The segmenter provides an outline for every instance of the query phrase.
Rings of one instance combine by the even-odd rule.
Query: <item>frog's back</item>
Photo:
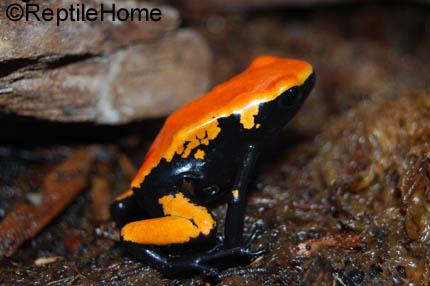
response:
[[[254,108],[258,103],[270,101],[287,89],[303,83],[313,71],[312,67],[308,62],[292,59],[284,59],[268,56],[262,56],[253,61],[248,69],[224,83],[217,86],[213,90],[176,111],[168,117],[163,127],[152,144],[138,173],[132,183],[132,187],[138,187],[146,176],[164,159],[169,163],[175,155],[185,158],[191,156],[203,159],[205,155],[198,151],[200,145],[209,145],[211,141],[216,138],[221,131],[218,121],[220,118],[227,117],[233,114],[239,114],[244,128],[254,127],[250,121],[256,113]]]

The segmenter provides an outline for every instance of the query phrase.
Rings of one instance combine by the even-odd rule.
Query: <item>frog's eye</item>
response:
[[[301,94],[298,87],[296,86],[295,86],[282,93],[279,97],[279,101],[278,99],[279,105],[283,108],[288,108],[293,106],[300,102],[301,96]]]

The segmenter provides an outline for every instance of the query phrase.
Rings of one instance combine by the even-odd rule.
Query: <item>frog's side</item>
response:
[[[203,271],[209,274],[217,273],[214,264],[222,266],[224,261],[241,260],[249,260],[264,253],[264,249],[253,251],[249,246],[259,233],[257,229],[245,244],[242,237],[247,185],[256,159],[262,150],[280,131],[299,109],[312,88],[315,78],[312,66],[303,61],[265,56],[256,59],[247,70],[215,88],[211,92],[173,113],[166,121],[162,129],[151,146],[143,164],[131,185],[131,189],[116,199],[111,210],[113,218],[122,226],[121,237],[131,254],[167,273],[174,273],[192,271]],[[205,206],[226,193],[228,194],[228,208],[222,245],[209,251],[173,257],[163,252],[158,246],[189,245],[195,242],[212,241],[215,237],[217,223]]]

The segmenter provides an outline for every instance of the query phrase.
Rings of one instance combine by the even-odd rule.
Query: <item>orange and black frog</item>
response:
[[[217,275],[218,269],[232,264],[248,262],[267,251],[267,246],[253,251],[250,246],[263,229],[257,227],[248,239],[243,239],[244,216],[247,186],[257,158],[270,141],[276,136],[300,108],[314,85],[315,77],[312,66],[305,61],[267,56],[262,56],[255,59],[246,70],[170,115],[152,144],[129,190],[115,199],[111,208],[112,217],[121,227],[121,240],[131,255],[157,268],[167,275],[188,272],[202,272],[207,275]],[[228,204],[223,237],[217,239],[217,222],[206,206],[221,198],[227,198]],[[185,253],[172,255],[172,249],[187,245]],[[206,250],[201,245],[209,245]]]

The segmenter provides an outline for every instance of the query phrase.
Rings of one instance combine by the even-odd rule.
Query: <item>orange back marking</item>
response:
[[[313,72],[312,66],[308,63],[300,60],[279,58],[270,56],[262,56],[255,59],[246,70],[226,82],[219,85],[210,92],[181,108],[168,117],[163,127],[152,144],[141,167],[132,183],[132,187],[139,187],[145,178],[163,157],[169,163],[176,153],[186,159],[198,145],[209,145],[210,141],[216,138],[221,131],[218,125],[218,118],[227,117],[233,114],[240,114],[240,121],[245,129],[258,128],[254,122],[254,118],[258,113],[258,103],[272,101],[283,92],[294,86],[302,85]]]

